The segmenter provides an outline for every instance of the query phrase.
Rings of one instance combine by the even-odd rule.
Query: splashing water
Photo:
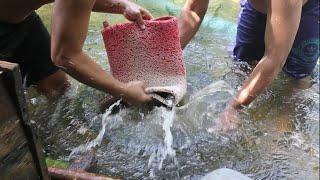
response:
[[[103,137],[105,133],[108,117],[111,113],[114,107],[119,106],[121,101],[121,99],[119,100],[108,108],[105,112],[102,117],[102,127],[97,137],[93,140],[85,144],[83,144],[73,149],[69,156],[69,160],[73,155],[86,152],[90,150],[95,147],[100,145],[102,141]]]
[[[167,152],[166,155],[175,156],[175,152],[172,147],[173,137],[170,128],[172,127],[174,116],[174,109],[168,112],[163,114],[162,116],[163,120],[164,118],[163,129],[165,133],[165,137],[164,140],[166,152]]]
[[[315,77],[316,84],[310,89],[292,93],[288,93],[289,86],[286,79],[278,78],[279,85],[271,87],[264,95],[260,96],[250,108],[239,119],[244,122],[235,133],[208,132],[209,128],[217,126],[217,121],[219,114],[233,94],[228,90],[236,90],[243,82],[247,75],[242,70],[242,63],[234,63],[227,52],[235,37],[236,19],[232,20],[230,16],[238,16],[234,12],[232,4],[238,5],[237,1],[228,1],[219,0],[210,2],[206,16],[198,33],[185,49],[184,54],[188,77],[188,92],[184,106],[175,108],[174,112],[157,107],[146,114],[144,109],[136,107],[121,110],[117,115],[108,115],[103,139],[96,153],[97,165],[92,171],[97,173],[129,179],[199,179],[206,173],[224,167],[239,171],[254,179],[311,179],[319,179],[319,77]],[[46,154],[63,160],[77,144],[84,144],[90,140],[95,139],[101,129],[101,117],[95,105],[105,94],[74,82],[74,87],[79,87],[72,92],[72,97],[59,104],[47,104],[39,98],[36,104],[31,104],[31,116],[38,126],[46,144]],[[103,45],[100,30],[102,21],[106,19],[104,14],[100,15],[93,13],[84,49],[101,65],[108,71],[105,49]],[[140,0],[138,1],[156,17],[170,14],[179,15],[184,1],[180,0]],[[122,21],[118,15],[108,15],[111,25]],[[226,81],[230,88],[225,88],[219,85],[210,85],[220,80]],[[169,119],[163,119],[172,113],[174,117],[171,129]],[[174,158],[179,162],[179,166],[174,163],[172,156],[167,152],[174,152]],[[48,15],[45,19],[49,24],[51,10],[45,10]],[[83,126],[88,131],[83,134],[78,133]],[[103,142],[107,139],[109,144],[105,146]],[[171,145],[170,140],[169,130],[172,138]],[[169,127],[166,132],[163,127]],[[203,89],[210,86],[209,90]]]
[[[159,171],[160,169],[161,171],[164,161],[168,158],[172,159],[174,163],[174,167],[175,166],[179,165],[175,157],[176,156],[176,152],[175,151],[172,147],[173,141],[173,136],[171,130],[172,124],[173,126],[173,121],[175,117],[175,107],[174,107],[170,110],[166,108],[162,107],[161,108],[161,119],[163,120],[163,124],[162,127],[164,131],[164,141],[162,145],[160,145],[160,148],[154,151],[150,156],[148,164],[148,168],[150,168],[150,178],[155,177],[154,170],[155,167],[157,167]]]

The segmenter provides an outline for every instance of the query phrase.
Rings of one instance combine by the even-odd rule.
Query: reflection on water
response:
[[[224,133],[213,130],[219,125],[218,116],[248,74],[240,70],[245,68],[246,64],[235,64],[228,57],[227,51],[235,36],[235,28],[236,8],[228,8],[237,6],[235,1],[226,2],[222,0],[210,1],[209,11],[202,27],[194,39],[187,47],[184,52],[188,76],[188,93],[182,106],[177,107],[170,111],[160,107],[156,107],[152,110],[145,107],[134,107],[120,110],[117,114],[109,115],[105,124],[105,133],[97,152],[98,165],[94,171],[113,176],[121,176],[127,179],[199,179],[206,173],[222,167],[230,168],[241,172],[255,179],[319,179],[319,82],[307,90],[296,89],[297,83],[284,75],[280,75],[270,88],[251,105],[249,109],[240,114],[241,124],[239,128],[229,133]],[[45,142],[47,155],[54,158],[67,160],[72,150],[79,146],[90,142],[98,136],[103,118],[103,114],[99,112],[97,105],[104,94],[72,80],[72,87],[66,95],[57,101],[48,103],[44,97],[38,96],[32,91],[28,92],[29,107],[31,111],[31,116]],[[106,62],[106,55],[100,33],[101,23],[107,16],[94,13],[91,18],[89,33],[84,49],[101,64],[105,69],[109,69]],[[170,14],[177,15],[183,1],[157,1],[137,0],[147,7],[156,16]],[[116,15],[108,15],[108,19],[111,23],[122,22],[123,18]],[[49,8],[41,9],[40,13],[48,23]],[[225,14],[233,14],[231,18]]]

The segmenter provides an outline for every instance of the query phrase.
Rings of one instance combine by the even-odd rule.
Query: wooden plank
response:
[[[4,128],[2,128],[3,130],[0,135],[0,163],[2,163],[4,158],[10,155],[9,154],[19,147],[25,145],[27,145],[27,140],[24,136],[23,130],[19,122],[19,120],[14,121],[16,122],[10,123],[5,123],[8,125]]]
[[[31,153],[27,144],[23,145],[24,146],[19,147],[3,160],[0,165],[0,179],[3,180],[13,180],[11,179],[20,180],[34,180],[39,179],[41,178],[37,172],[36,166],[33,163],[33,157]]]
[[[51,175],[52,180],[72,180],[76,179],[83,180],[120,180],[121,178],[110,177],[102,175],[91,173],[86,172],[82,171],[75,171],[63,169],[53,168],[49,168],[49,171]]]
[[[36,166],[32,157],[24,131],[21,125],[21,122],[17,113],[16,107],[14,106],[10,96],[4,86],[5,82],[3,78],[4,73],[0,73],[0,173],[0,179],[39,179],[38,170],[37,172]]]
[[[4,75],[0,74],[0,126],[6,119],[10,119],[12,116],[16,115],[16,110],[13,104],[7,91],[4,86],[4,81],[2,76]]]
[[[36,169],[39,175],[40,175],[40,179],[49,179],[47,168],[45,162],[42,145],[39,139],[32,131],[29,120],[28,116],[27,107],[24,94],[24,89],[22,85],[22,81],[19,66],[16,64],[3,61],[0,61],[0,71],[2,71],[1,75],[4,82],[4,86],[10,96],[11,101],[12,100],[18,115],[21,121],[20,122],[25,136],[28,142],[28,146],[32,155],[34,161],[37,168]]]
[[[23,123],[28,124],[29,122],[27,121],[28,117],[27,106],[25,100],[24,93],[24,89],[22,85],[22,80],[18,64],[2,61],[0,61],[0,71],[3,71],[2,75],[5,87],[10,96],[13,103],[18,111],[19,117],[20,115],[23,122]]]

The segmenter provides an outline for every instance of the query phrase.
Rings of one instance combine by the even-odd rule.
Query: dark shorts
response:
[[[302,10],[300,25],[292,48],[284,66],[283,71],[296,79],[303,78],[312,74],[317,62],[319,55],[319,10],[320,8],[318,0],[309,0],[304,6]],[[233,51],[234,59],[238,61],[246,61],[259,60],[263,57],[265,49],[264,38],[266,22],[266,15],[257,11],[247,2],[241,0],[241,12],[237,30],[236,44]]]
[[[55,66],[51,60],[50,47],[50,36],[47,30],[43,24],[39,16],[34,12],[29,16],[25,20],[21,22],[16,24],[12,23],[0,22],[0,60],[2,60],[19,64],[23,79],[24,79],[27,86],[35,84],[46,77],[58,71],[59,68]]]

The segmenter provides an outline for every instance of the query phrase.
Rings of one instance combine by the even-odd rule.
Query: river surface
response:
[[[236,170],[254,179],[319,179],[319,80],[310,88],[303,90],[296,88],[298,84],[281,73],[275,81],[250,107],[239,114],[240,126],[236,129],[227,133],[219,131],[218,117],[248,74],[241,70],[247,67],[245,63],[235,64],[229,57],[228,52],[235,38],[237,15],[239,7],[237,0],[230,1],[216,0],[210,2],[209,10],[199,32],[183,52],[186,65],[188,78],[188,92],[182,104],[170,111],[162,107],[156,107],[151,110],[145,107],[135,107],[123,109],[118,113],[111,115],[99,111],[98,104],[105,94],[70,79],[72,86],[65,95],[58,100],[48,102],[45,97],[40,96],[31,89],[27,93],[27,97],[31,118],[43,139],[47,156],[54,158],[68,161],[71,152],[86,147],[95,139],[98,145],[96,157],[98,161],[97,166],[90,171],[111,176],[118,176],[128,179],[199,179],[208,172],[224,167]],[[126,21],[119,15],[110,15],[93,13],[91,17],[89,31],[85,44],[84,50],[96,60],[102,67],[108,70],[107,58],[100,32],[102,27],[102,21],[106,19],[112,24]],[[138,3],[146,7],[156,17],[169,14],[177,16],[184,0],[139,0]],[[50,15],[52,6],[45,6],[38,11],[49,29]],[[104,126],[105,133],[100,134]]]

